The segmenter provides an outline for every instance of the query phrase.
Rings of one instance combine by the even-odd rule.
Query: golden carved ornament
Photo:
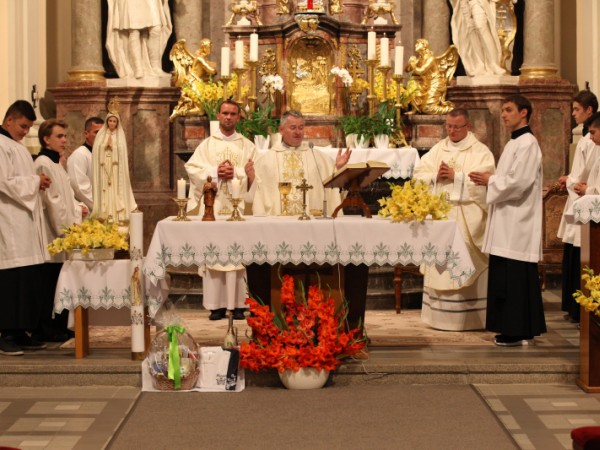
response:
[[[347,53],[348,63],[347,68],[354,81],[352,85],[349,87],[350,109],[354,109],[358,107],[358,99],[368,85],[364,79],[364,71],[362,67],[364,63],[360,50],[356,44],[354,44],[349,49]]]
[[[439,57],[434,56],[426,39],[418,39],[415,44],[415,50],[417,54],[410,57],[405,70],[407,72],[412,72],[411,80],[415,80],[418,86],[410,102],[412,109],[408,114],[420,113],[425,114],[446,114],[454,108],[454,104],[446,99],[447,88],[456,69],[459,57],[456,47],[452,45]]]
[[[231,26],[236,16],[241,16],[240,20],[245,19],[252,23],[253,19],[258,27],[263,25],[260,19],[256,0],[234,0],[230,7],[232,14],[225,26]]]
[[[289,0],[278,0],[276,1],[277,13],[279,15],[286,15],[290,13],[290,10],[288,4],[289,4]]]
[[[298,14],[294,17],[301,31],[309,35],[314,35],[318,29],[319,19],[316,14]]]
[[[343,1],[341,0],[330,0],[329,5],[330,14],[334,15],[337,14],[341,14],[343,11]]]
[[[263,53],[260,63],[259,70],[259,74],[262,76],[273,75],[277,75],[277,63],[275,51],[271,48],[267,48]]]
[[[329,75],[333,64],[333,56],[330,46],[320,37],[308,38],[304,37],[296,40],[292,45],[287,58],[287,73],[288,79],[286,84],[288,91],[288,104],[290,108],[299,110],[306,114],[323,115],[331,114],[334,94],[332,79]]]
[[[187,48],[185,39],[181,39],[174,44],[169,54],[170,59],[174,64],[175,71],[174,80],[175,86],[181,88],[186,85],[191,85],[197,81],[208,81],[210,77],[216,74],[216,63],[208,60],[212,46],[210,39],[205,38],[200,41],[200,45],[197,51],[193,55]],[[201,105],[197,105],[182,89],[178,103],[174,109],[170,119],[172,120],[178,116],[203,115],[205,112]]]
[[[495,6],[496,10],[496,17],[498,25],[497,32],[501,47],[501,53],[499,65],[503,68],[510,74],[511,72],[510,67],[507,67],[507,62],[512,59],[512,54],[511,47],[515,38],[517,30],[517,20],[514,8],[514,4],[517,0],[498,0]]]
[[[114,96],[109,102],[107,107],[108,113],[119,116],[120,114],[120,103],[118,97]]]
[[[390,0],[386,1],[378,0],[369,0],[369,4],[365,7],[363,19],[361,24],[366,25],[370,19],[374,20],[387,14],[389,14],[393,24],[398,25],[399,23],[396,17],[394,10],[394,1]]]

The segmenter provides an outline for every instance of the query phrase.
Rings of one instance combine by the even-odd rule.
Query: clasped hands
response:
[[[442,161],[438,170],[437,179],[438,180],[447,180],[452,181],[454,180],[455,172],[453,168],[443,161]]]
[[[225,160],[218,165],[217,172],[218,178],[227,181],[233,179],[235,174],[234,167],[230,160]],[[250,158],[244,166],[245,173],[248,179],[248,189],[254,181],[255,175],[254,163]]]

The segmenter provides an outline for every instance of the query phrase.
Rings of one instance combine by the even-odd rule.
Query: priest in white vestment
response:
[[[282,116],[279,129],[283,141],[276,144],[267,152],[260,155],[256,161],[256,187],[249,193],[253,198],[252,210],[254,215],[260,216],[279,215],[282,211],[282,204],[279,183],[286,182],[291,183],[291,191],[287,197],[288,203],[287,208],[289,215],[302,215],[303,192],[297,188],[304,178],[308,184],[313,187],[306,192],[306,211],[323,209],[323,201],[327,200],[327,209],[330,214],[341,202],[339,189],[323,188],[323,180],[334,173],[336,169],[347,163],[350,155],[349,151],[342,154],[341,149],[335,161],[327,155],[311,147],[303,141],[304,137],[304,119],[300,112],[293,110],[288,110]]]
[[[453,206],[448,217],[457,221],[475,267],[474,272],[460,287],[456,280],[451,279],[447,271],[440,272],[433,266],[426,265],[421,268],[424,274],[424,288],[421,317],[424,322],[436,329],[458,331],[484,329],[487,299],[488,265],[488,258],[481,250],[487,217],[486,190],[485,186],[478,186],[469,180],[468,173],[475,171],[494,172],[495,164],[493,155],[487,146],[480,142],[470,131],[471,125],[467,111],[463,109],[455,109],[448,114],[446,122],[447,137],[440,141],[425,154],[414,170],[413,177],[431,183],[434,193],[446,193]]]
[[[255,148],[254,144],[235,130],[236,125],[240,118],[240,106],[233,101],[227,100],[220,105],[217,117],[219,121],[219,131],[202,142],[185,165],[190,181],[190,189],[188,209],[191,213],[203,216],[205,207],[202,197],[204,188],[209,176],[217,183],[218,189],[214,204],[215,215],[226,211],[231,215],[232,205],[227,193],[231,194],[239,187],[241,197],[245,196],[254,179],[254,164]],[[203,306],[211,312],[209,319],[216,320],[224,318],[227,310],[231,310],[235,320],[244,320],[246,292],[245,271],[243,265],[212,265],[200,268],[200,274],[203,278]],[[244,201],[238,205],[240,211],[244,211]],[[226,220],[227,216],[221,216],[216,220]]]

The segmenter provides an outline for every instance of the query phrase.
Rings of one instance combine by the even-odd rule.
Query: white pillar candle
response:
[[[369,32],[368,33],[368,39],[367,58],[368,60],[372,60],[376,59],[376,32],[372,31],[371,31]]]
[[[229,46],[226,46],[221,48],[221,76],[229,76],[230,74],[230,50]]]
[[[184,178],[182,178],[177,181],[177,199],[185,199],[186,197],[186,182]]]
[[[397,45],[395,48],[395,63],[394,74],[397,75],[402,75],[403,73],[403,57],[404,49],[402,45]]]
[[[386,37],[382,37],[380,41],[380,65],[385,67],[389,66],[389,38]]]
[[[232,198],[240,198],[241,190],[241,183],[239,179],[234,177],[231,181],[231,192]]]
[[[143,213],[140,211],[133,211],[130,213],[129,234],[129,244],[130,258],[133,260],[142,257],[143,253]]]
[[[254,62],[258,61],[258,35],[257,33],[254,33],[250,34],[250,47],[249,60]]]
[[[234,64],[235,68],[243,68],[244,64],[244,48],[243,41],[239,39],[235,41],[235,60]]]

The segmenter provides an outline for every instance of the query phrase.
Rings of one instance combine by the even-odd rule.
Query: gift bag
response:
[[[221,347],[202,347],[200,350],[200,373],[199,386],[201,390],[234,391],[243,389],[243,385],[240,384],[240,379],[241,371],[239,367],[239,361],[240,357],[239,350],[235,348],[225,349]]]

